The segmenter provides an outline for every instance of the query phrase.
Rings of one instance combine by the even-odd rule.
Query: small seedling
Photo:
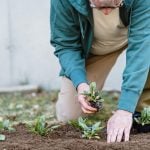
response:
[[[47,121],[46,123],[46,119],[45,116],[41,116],[37,118],[33,124],[29,125],[29,129],[30,128],[32,132],[36,133],[42,136],[44,136],[48,134],[48,132],[51,132],[61,126],[59,125],[54,125],[50,127],[49,128]]]
[[[9,120],[1,120],[0,123],[0,131],[2,131],[6,130],[10,132],[16,131],[15,130],[12,126]],[[6,138],[5,135],[1,134],[0,135],[0,141],[5,141]]]
[[[2,131],[7,130],[11,132],[11,131],[15,131],[15,130],[12,126],[9,120],[2,120],[4,121],[0,121],[0,131]]]
[[[101,122],[97,122],[91,125],[88,124],[88,120],[87,119],[83,119],[81,116],[78,120],[79,121],[71,121],[68,123],[79,129],[82,131],[82,138],[91,139],[100,139],[100,136],[98,134],[104,127],[103,128]]]
[[[32,132],[36,133],[42,136],[45,136],[47,134],[48,130],[46,121],[45,116],[39,116],[35,121],[33,124],[29,125],[29,129],[30,128]]]
[[[141,112],[141,116],[138,118],[134,118],[138,125],[139,124],[143,126],[146,125],[150,125],[150,107],[146,107],[148,108],[143,108],[145,109]]]
[[[90,88],[89,91],[85,91],[84,93],[81,93],[86,96],[87,101],[89,102],[91,107],[93,107],[97,109],[97,111],[101,110],[103,107],[103,103],[104,99],[101,98],[101,92],[97,90],[96,83],[95,82],[91,82],[90,84]]]

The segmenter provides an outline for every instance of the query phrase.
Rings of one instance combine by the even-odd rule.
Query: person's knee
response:
[[[73,111],[75,110],[68,107],[70,106],[66,107],[68,106],[65,107],[64,105],[60,105],[62,104],[58,101],[56,104],[56,116],[58,121],[67,122],[70,120],[73,120],[78,118],[79,116],[80,118],[81,112],[80,110]]]
[[[63,80],[61,80],[62,82],[60,92],[58,95],[58,99],[56,105],[56,116],[58,121],[68,122],[67,121],[69,120],[76,119],[80,116],[82,111],[81,110],[80,104],[79,103],[77,99],[77,93],[75,88],[72,83],[68,78],[64,77],[60,78]]]

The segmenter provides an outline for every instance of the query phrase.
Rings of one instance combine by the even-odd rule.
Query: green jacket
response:
[[[80,83],[87,82],[88,84],[85,67],[85,60],[88,56],[92,44],[93,36],[93,21],[92,12],[88,2],[88,0],[51,0],[51,16],[50,20],[51,26],[51,42],[55,49],[55,54],[58,58],[61,66],[61,70],[60,75],[65,76],[71,79],[76,88]],[[123,75],[123,81],[122,86],[121,95],[119,99],[118,109],[126,110],[130,112],[134,112],[138,101],[141,94],[143,90],[150,68],[150,6],[150,0],[132,0],[125,0],[124,2],[128,13],[130,10],[130,15],[129,17],[130,23],[128,27],[128,46],[126,56],[126,66]]]

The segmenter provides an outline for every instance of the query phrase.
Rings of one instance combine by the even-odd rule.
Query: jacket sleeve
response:
[[[81,39],[80,28],[78,20],[78,14],[75,13],[75,11],[71,5],[68,1],[60,0],[51,0],[51,27],[51,43],[55,48],[55,54],[59,59],[59,60],[61,67],[65,73],[65,77],[66,76],[71,79],[75,87],[77,87],[80,83],[84,82],[88,82],[86,78],[85,64],[85,60],[82,56],[82,51]]]
[[[120,109],[128,111],[133,113],[134,112],[141,94],[145,85],[146,81],[148,77],[148,74],[150,70],[150,6],[150,0],[139,0],[134,0],[133,5],[131,11],[129,31],[128,38],[128,46],[126,56],[126,66],[123,75],[123,79],[121,95],[119,99],[118,109]]]

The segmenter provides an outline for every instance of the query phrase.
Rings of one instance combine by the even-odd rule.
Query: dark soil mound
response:
[[[131,135],[131,138],[130,142],[124,142],[120,143],[108,144],[106,142],[106,137],[104,133],[102,133],[101,138],[102,136],[101,140],[89,140],[81,139],[81,135],[80,131],[68,125],[63,126],[49,134],[45,137],[40,136],[29,132],[25,125],[21,124],[17,126],[16,127],[16,131],[12,133],[6,132],[2,133],[6,135],[6,141],[2,142],[0,142],[0,150],[51,150],[150,150],[150,133],[146,134],[137,134]]]

